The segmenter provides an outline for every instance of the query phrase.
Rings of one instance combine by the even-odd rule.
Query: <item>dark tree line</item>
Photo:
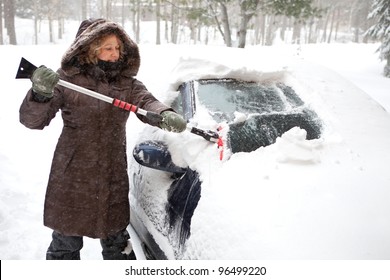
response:
[[[51,42],[61,38],[64,31],[64,21],[69,20],[80,20],[91,17],[103,17],[114,20],[123,24],[131,24],[133,38],[139,42],[142,32],[142,23],[146,21],[152,21],[156,23],[156,45],[163,42],[176,43],[188,42],[205,44],[219,36],[228,47],[244,47],[248,44],[272,45],[273,40],[278,39],[293,43],[311,43],[341,41],[363,42],[369,38],[362,35],[375,23],[376,18],[368,18],[372,3],[378,0],[80,0],[0,0],[0,7],[1,23],[0,43],[17,44],[17,30],[15,30],[15,17],[32,19],[34,23],[34,43],[39,44],[38,35],[41,31],[40,22],[44,20],[49,22],[49,29],[43,31],[48,33]]]

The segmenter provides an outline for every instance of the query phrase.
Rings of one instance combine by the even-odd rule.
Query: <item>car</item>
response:
[[[360,142],[362,122],[356,130],[350,118],[362,121],[359,114],[350,114],[332,88],[326,92],[317,87],[310,95],[311,88],[305,79],[315,73],[300,65],[294,68],[254,80],[255,75],[232,75],[235,71],[200,75],[173,85],[170,105],[188,121],[188,131],[179,135],[146,126],[135,146],[129,167],[130,183],[131,224],[142,242],[143,251],[148,259],[322,259],[381,258],[390,256],[381,246],[388,248],[389,242],[383,243],[382,232],[389,232],[389,223],[385,214],[389,207],[384,198],[389,196],[386,185],[390,181],[387,175],[379,179],[371,172],[375,161]],[[389,115],[363,93],[353,87],[356,100],[350,99],[349,105],[371,102],[368,110],[375,115],[378,122],[390,124]],[[351,86],[337,76],[339,89],[351,92]],[[375,145],[389,151],[380,136]],[[176,69],[187,68],[190,61],[180,62]],[[389,127],[381,127],[381,132],[390,135]],[[335,75],[322,69],[322,74]],[[371,131],[376,131],[375,126],[370,126]],[[192,61],[199,67],[199,60]],[[389,163],[389,156],[382,158]],[[370,191],[378,192],[371,196]],[[367,235],[366,244],[362,244]]]
[[[245,152],[251,152],[262,146],[267,146],[274,143],[283,133],[297,126],[308,131],[307,139],[319,138],[321,133],[321,122],[316,113],[306,106],[292,88],[281,83],[263,84],[241,81],[234,79],[207,79],[185,82],[177,89],[180,93],[171,106],[184,117],[188,123],[193,119],[199,106],[205,106],[209,114],[218,124],[227,123],[226,147],[230,153]],[[177,235],[177,248],[183,248],[190,234],[191,219],[201,195],[201,181],[197,172],[188,167],[184,168],[176,166],[173,162],[168,148],[163,141],[145,141],[137,145],[133,152],[134,158],[140,165],[133,175],[134,181],[133,189],[137,201],[143,201],[142,191],[146,189],[143,172],[144,167],[164,171],[172,174],[172,181],[169,186],[167,200],[165,204],[167,227]],[[145,238],[145,248],[153,258],[167,258],[151,237]],[[136,213],[131,222],[141,228],[143,232],[147,233]],[[249,117],[239,122],[234,122],[237,112]]]

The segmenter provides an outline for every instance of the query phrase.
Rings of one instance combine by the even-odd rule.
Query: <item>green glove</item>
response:
[[[50,98],[53,96],[53,92],[54,88],[58,82],[59,80],[59,75],[55,72],[49,68],[46,67],[42,65],[34,71],[32,76],[31,78],[33,91],[43,96]]]
[[[183,117],[176,113],[172,111],[165,111],[160,114],[163,118],[163,119],[160,124],[160,127],[165,130],[175,132],[181,132],[185,130],[187,125],[185,119],[184,121]]]

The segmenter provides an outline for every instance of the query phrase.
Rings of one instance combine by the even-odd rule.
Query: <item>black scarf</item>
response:
[[[107,79],[110,83],[120,78],[120,73],[121,73],[125,67],[125,63],[123,61],[111,62],[100,60],[99,60],[97,64],[98,67],[104,72]]]

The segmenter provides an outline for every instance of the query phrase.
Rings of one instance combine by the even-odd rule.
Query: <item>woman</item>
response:
[[[61,110],[64,126],[55,151],[45,198],[44,215],[44,225],[54,230],[53,238],[46,255],[46,259],[80,259],[80,251],[83,245],[83,236],[101,239],[103,259],[134,259],[134,253],[126,254],[124,251],[128,244],[129,235],[126,229],[129,222],[129,181],[127,172],[126,139],[126,122],[129,116],[129,112],[115,107],[109,104],[61,86],[56,86],[59,78],[111,97],[128,102],[146,110],[161,114],[164,120],[159,123],[154,123],[143,117],[139,117],[142,121],[169,131],[181,132],[186,128],[186,122],[169,107],[158,101],[145,87],[142,83],[134,78],[140,66],[140,59],[138,47],[120,26],[115,23],[103,19],[82,21],[74,42],[62,57],[61,66],[57,73],[43,66],[39,67],[32,75],[32,86],[22,104],[20,110],[20,121],[27,127],[33,129],[42,129],[49,124],[59,110]]]

